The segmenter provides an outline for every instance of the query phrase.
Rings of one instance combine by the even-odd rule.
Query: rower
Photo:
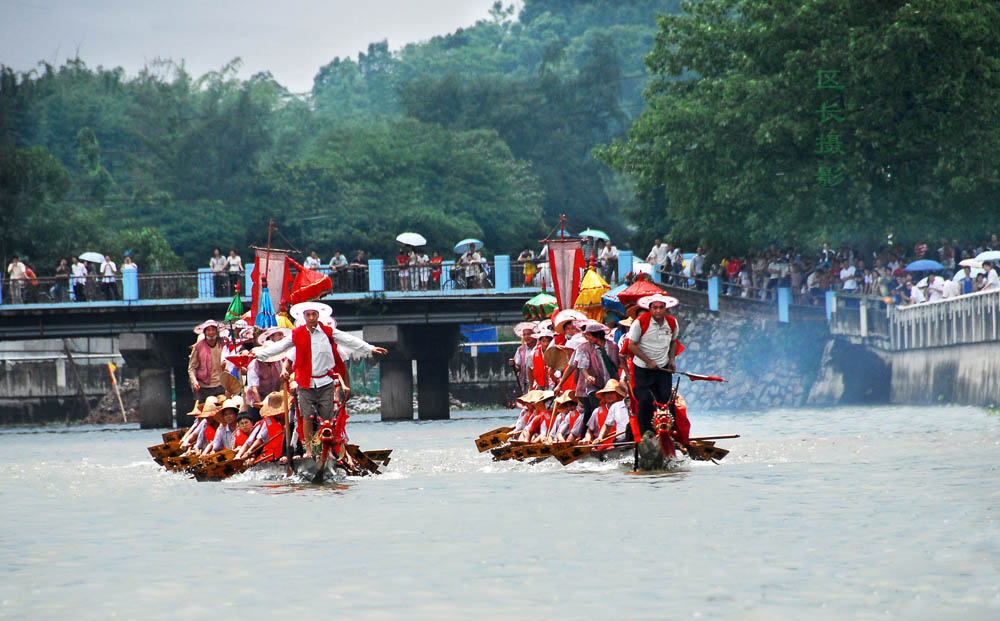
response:
[[[625,387],[612,378],[601,390],[596,393],[601,400],[602,404],[591,420],[584,438],[584,443],[599,444],[606,438],[613,435],[618,431],[630,430],[628,408],[624,400],[627,394]]]
[[[628,334],[628,353],[634,356],[634,370],[633,385],[636,398],[639,428],[642,435],[652,431],[653,402],[668,403],[672,393],[672,374],[675,370],[675,357],[684,350],[678,339],[678,322],[675,318],[666,314],[667,309],[677,305],[678,299],[661,294],[654,294],[640,299],[637,304],[648,311],[640,314],[632,324]]]
[[[609,368],[614,368],[613,375],[617,378],[617,369],[613,362],[604,360],[609,356],[602,350],[605,343],[604,325],[590,319],[577,323],[577,329],[586,329],[583,335],[578,335],[567,341],[567,346],[577,345],[556,390],[558,393],[571,380],[571,375],[575,375],[574,392],[583,409],[584,424],[588,424],[593,411],[599,404],[594,394],[600,388],[613,376]]]
[[[274,391],[265,398],[260,407],[261,420],[257,424],[244,444],[236,454],[236,459],[246,459],[261,451],[261,460],[267,461],[280,459],[284,451],[284,443],[285,417],[287,413],[285,405],[291,397],[285,392]]]
[[[182,451],[186,451],[194,442],[200,429],[203,425],[203,421],[197,419],[188,428],[180,440],[179,447]],[[187,416],[196,417],[202,410],[204,403],[196,401],[191,411],[187,412]],[[216,398],[212,397],[213,401]]]
[[[588,317],[578,310],[568,309],[558,312],[552,320],[552,330],[556,333],[555,342],[561,346],[581,331],[575,322],[584,320]]]
[[[526,442],[533,441],[537,441],[546,436],[548,429],[548,424],[550,416],[547,401],[555,395],[552,391],[545,391],[537,390],[526,398],[525,402],[533,408],[526,418],[526,422],[518,437],[514,439]]]
[[[227,449],[232,450],[235,446],[235,437],[237,429],[236,420],[239,413],[243,406],[243,399],[239,396],[234,396],[223,403],[218,413],[218,418],[222,420],[217,427],[214,439],[205,455],[209,455]]]
[[[532,389],[547,390],[553,388],[555,383],[552,373],[552,369],[546,364],[545,357],[546,353],[552,344],[554,333],[549,328],[538,328],[532,333],[535,338],[536,344],[531,353],[531,385]]]
[[[283,356],[279,353],[277,358],[255,359],[250,362],[247,371],[247,402],[255,416],[259,418],[258,405],[264,396],[281,389],[282,381],[281,377]],[[275,327],[265,330],[257,339],[257,344],[262,345],[279,341],[291,335],[291,330],[286,328]]]
[[[554,408],[556,414],[547,441],[564,442],[578,440],[583,433],[584,426],[582,413],[579,408],[580,404],[572,390],[566,390],[555,399]]]
[[[508,435],[512,437],[522,431],[526,425],[534,410],[533,403],[535,398],[540,391],[536,390],[532,390],[518,397],[515,402],[520,408],[520,412],[513,428]]]
[[[328,320],[332,314],[332,310],[328,305],[312,302],[307,302],[294,305],[289,312],[301,323],[289,336],[255,349],[250,354],[261,359],[295,348],[295,377],[298,384],[298,403],[302,412],[303,432],[302,437],[306,457],[311,457],[312,427],[312,416],[324,419],[334,419],[334,400],[337,387],[334,377],[339,375],[344,383],[344,399],[350,399],[350,387],[346,367],[336,350],[337,344],[369,354],[373,353],[383,355],[389,353],[383,348],[374,346],[358,338],[329,326],[320,324],[321,315]],[[282,379],[288,379],[288,374],[283,372]]]
[[[188,453],[198,455],[207,455],[210,451],[210,447],[215,438],[216,431],[218,424],[216,417],[222,404],[216,397],[209,397],[201,411],[196,417],[202,421],[202,425],[197,435],[196,439]]]
[[[253,430],[254,426],[251,415],[248,411],[242,411],[237,416],[237,430],[234,439],[234,451],[243,447]]]
[[[223,353],[223,348],[219,333],[222,324],[213,320],[208,320],[195,328],[194,332],[202,337],[195,343],[189,358],[188,371],[189,379],[196,401],[201,401],[210,396],[222,395],[225,391],[221,383],[221,376],[225,372],[222,365]]]

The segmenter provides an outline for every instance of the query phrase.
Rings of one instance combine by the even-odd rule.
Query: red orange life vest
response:
[[[548,377],[547,368],[544,362],[544,350],[540,344],[534,348],[532,356],[532,372],[534,388],[545,390],[548,386]]]
[[[237,430],[234,437],[234,447],[242,447],[247,440],[249,436],[241,431],[243,430]]]
[[[278,417],[267,417],[265,421],[269,439],[262,448],[261,457],[264,460],[277,460],[283,455],[284,443],[284,425],[275,419]]]
[[[296,381],[301,388],[310,388],[313,375],[311,364],[311,336],[306,325],[293,329],[292,334],[293,343],[296,349],[296,360],[294,369]],[[347,369],[339,355],[337,346],[333,339],[331,328],[323,324],[317,324],[328,338],[332,349],[334,360],[334,367],[333,371],[341,376],[345,384],[349,387],[350,383]]]
[[[674,340],[676,340],[677,345],[675,355],[680,355],[685,348],[677,338],[677,328],[678,324],[676,318],[669,315],[665,315],[665,319],[672,332]],[[639,315],[637,320],[641,328],[641,334],[645,334],[649,327],[652,317],[650,312],[646,311]]]

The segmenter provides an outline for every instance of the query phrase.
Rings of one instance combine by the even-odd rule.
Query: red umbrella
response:
[[[239,355],[237,356],[229,356],[225,359],[232,363],[237,367],[245,371],[249,366],[253,359],[253,357],[245,355]]]
[[[653,283],[649,282],[644,279],[644,274],[640,274],[638,278],[634,283],[624,290],[617,294],[618,300],[626,307],[637,303],[637,301],[643,297],[654,294],[660,294],[665,293],[663,289]]]

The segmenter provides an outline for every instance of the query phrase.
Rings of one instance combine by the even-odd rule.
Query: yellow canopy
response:
[[[600,321],[603,315],[602,297],[610,288],[606,281],[600,276],[594,268],[588,268],[580,283],[579,294],[574,304],[574,309],[579,310],[593,320]]]

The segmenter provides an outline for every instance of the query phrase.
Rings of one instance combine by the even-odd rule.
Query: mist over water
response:
[[[160,441],[158,432],[121,427],[25,428],[0,430],[0,518],[6,526],[0,537],[0,616],[19,618],[195,617],[262,618],[279,610],[290,615],[431,618],[541,616],[636,618],[939,618],[994,619],[1000,615],[1000,416],[975,408],[878,407],[692,414],[693,435],[740,433],[741,439],[718,441],[733,452],[720,464],[690,463],[669,474],[631,475],[625,465],[591,462],[495,463],[474,448],[473,438],[512,419],[507,412],[460,412],[451,421],[380,423],[370,416],[353,416],[348,428],[353,440],[366,449],[394,448],[387,474],[322,487],[246,474],[221,483],[199,483],[155,466],[145,448]]]

